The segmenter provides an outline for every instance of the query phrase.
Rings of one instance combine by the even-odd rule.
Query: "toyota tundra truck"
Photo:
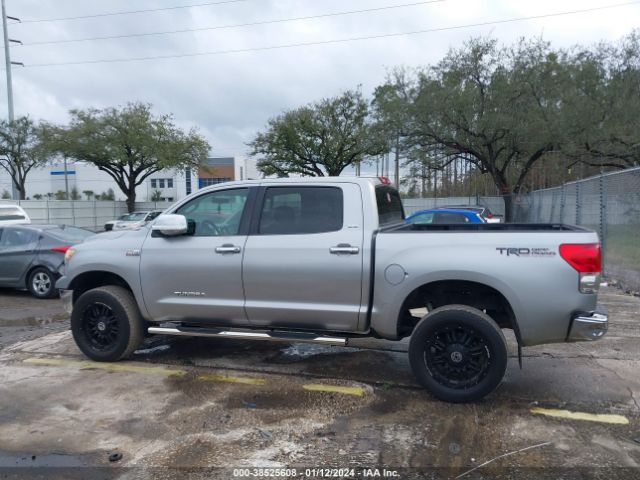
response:
[[[80,350],[92,360],[112,362],[133,354],[146,335],[156,334],[347,345],[350,339],[366,336],[397,341],[409,336],[408,354],[410,366],[418,382],[437,398],[449,402],[476,401],[496,389],[505,374],[508,354],[503,329],[513,329],[519,348],[546,343],[599,340],[607,331],[608,315],[596,305],[602,264],[598,234],[582,228],[559,224],[406,224],[400,195],[387,181],[378,179],[318,177],[232,182],[200,190],[169,208],[152,223],[133,230],[102,233],[67,251],[63,275],[56,284],[71,315],[71,331]]]

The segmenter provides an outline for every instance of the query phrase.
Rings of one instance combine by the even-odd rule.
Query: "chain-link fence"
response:
[[[122,201],[90,201],[24,200],[20,201],[6,200],[0,200],[0,203],[13,204],[18,204],[24,209],[31,219],[32,223],[45,224],[63,224],[72,225],[96,231],[102,231],[106,222],[116,219],[127,212],[126,202]],[[163,210],[172,204],[171,202],[136,202],[135,211]]]
[[[604,271],[606,275],[620,281],[626,288],[640,292],[640,167],[619,172],[609,173],[566,184],[559,187],[535,191],[525,195],[521,195],[514,199],[515,222],[550,223],[563,223],[583,226],[597,231],[602,242]]]

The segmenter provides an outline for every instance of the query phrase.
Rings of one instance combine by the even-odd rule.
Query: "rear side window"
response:
[[[309,234],[329,232],[341,230],[343,225],[343,209],[344,205],[342,189],[335,187],[269,187],[266,191],[262,207],[258,232],[264,235]]]
[[[451,224],[468,223],[469,219],[465,215],[460,213],[444,212],[438,212],[433,214],[432,224]]]
[[[0,238],[0,249],[14,249],[27,246],[38,241],[38,233],[32,230],[20,229],[6,228],[2,231],[2,235]]]
[[[411,218],[411,223],[414,224],[430,224],[433,222],[433,218],[434,214],[432,213],[422,213],[424,214],[417,215]]]
[[[382,185],[375,188],[379,220],[379,225],[383,226],[402,222],[404,219],[404,211],[400,196],[397,190],[391,187]]]

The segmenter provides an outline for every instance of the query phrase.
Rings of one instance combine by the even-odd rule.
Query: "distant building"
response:
[[[198,189],[209,186],[236,180],[235,167],[235,157],[209,157],[198,170]]]
[[[136,190],[137,201],[166,201],[173,202],[179,200],[201,188],[238,179],[258,178],[258,173],[255,169],[255,163],[247,160],[236,161],[235,157],[210,157],[205,161],[204,165],[196,169],[167,169],[150,175]],[[125,200],[125,195],[110,176],[93,165],[83,162],[73,162],[69,161],[65,167],[63,163],[54,163],[34,169],[27,176],[26,195],[33,200],[35,195],[53,199],[57,192],[76,191],[83,200],[113,190],[116,200]],[[0,168],[0,195],[5,191],[11,192],[11,183],[9,175]]]

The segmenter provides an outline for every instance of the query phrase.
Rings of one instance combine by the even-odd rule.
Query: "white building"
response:
[[[66,168],[61,162],[31,170],[27,176],[26,195],[29,199],[55,197],[57,192],[71,192],[75,189],[82,199],[98,196],[111,190],[115,193],[115,200],[126,200],[125,196],[116,183],[106,172],[101,171],[94,165],[82,162],[68,162]],[[158,201],[176,201],[197,190],[200,184],[197,169],[191,169],[187,172],[176,169],[167,169],[150,175],[136,190],[136,201],[152,201],[157,194]],[[253,161],[244,159],[237,161],[232,157],[225,160],[231,160],[232,173],[225,176],[233,179],[259,178]],[[7,171],[0,170],[0,195],[4,192],[12,193],[11,182]]]

